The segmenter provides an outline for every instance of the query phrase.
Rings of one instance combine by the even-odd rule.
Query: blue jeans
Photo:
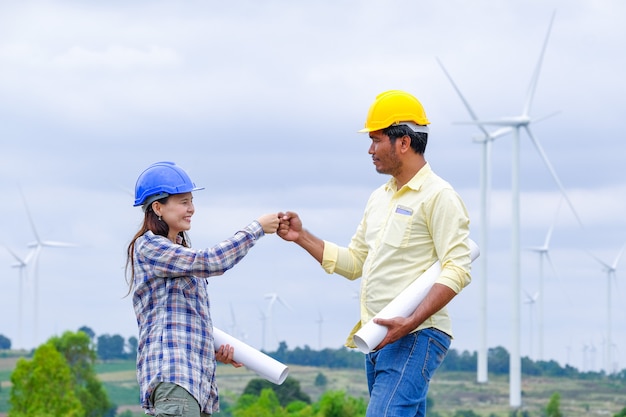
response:
[[[366,370],[370,399],[366,417],[423,417],[426,413],[426,400],[430,380],[444,359],[450,345],[451,339],[448,334],[432,328],[428,328],[408,335],[391,344],[384,347],[380,350],[366,355]]]

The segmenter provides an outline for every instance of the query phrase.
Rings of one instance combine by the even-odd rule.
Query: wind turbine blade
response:
[[[12,266],[18,267],[22,267],[26,266],[26,260],[23,259],[7,246],[3,245],[2,245],[13,257],[16,261],[18,263]]]
[[[78,245],[70,243],[54,241],[42,241],[41,244],[42,246],[51,247],[77,247]]]
[[[543,121],[551,117],[553,117],[562,112],[560,111],[556,111],[540,118],[533,118],[533,123],[538,123]]]
[[[480,126],[484,125],[497,126],[503,126],[507,127],[512,130],[512,126],[515,126],[527,123],[528,122],[518,117],[509,117],[495,120],[480,120],[461,122],[456,122],[453,124],[467,125],[467,124]]]
[[[532,297],[525,289],[524,292],[526,296],[526,302],[530,302],[528,301],[532,300]]]
[[[546,252],[545,255],[546,259],[552,270],[554,274],[554,275],[558,277],[558,275],[550,256],[548,252]]]
[[[548,30],[542,48],[538,62],[533,74],[527,95],[526,102],[523,111],[523,115],[528,116],[531,107],[539,77],[540,72],[544,55],[546,50],[552,26],[555,16],[556,12],[553,12],[550,22]]]
[[[546,237],[544,243],[544,248],[546,249],[546,253],[547,252],[551,238],[554,228],[555,224],[553,222],[546,235]]]
[[[472,141],[479,143],[483,143],[492,141],[500,137],[508,134],[513,131],[513,127],[503,127],[505,128],[500,128],[493,132],[486,135],[477,135],[473,136]],[[483,126],[482,124],[478,126]]]
[[[233,323],[233,324],[237,324],[236,323],[235,315],[232,303],[229,303],[230,311],[231,315],[231,319]]]
[[[535,252],[542,253],[546,252],[545,247],[543,246],[529,246],[531,247],[526,247],[526,251],[527,250]]]
[[[620,259],[626,248],[626,244],[624,245],[623,245],[620,251],[616,257],[612,265],[611,264],[611,269],[614,270],[616,269]]]
[[[584,226],[579,216],[567,194],[567,193],[558,176],[541,145],[536,139],[529,128],[525,125],[525,129],[533,144],[540,155],[543,161],[561,192],[577,220],[582,229],[584,230]]]
[[[290,311],[294,311],[293,310],[282,298],[278,296],[277,299],[277,301],[283,305],[286,308]]]
[[[37,243],[39,244],[41,241],[36,229],[35,225],[33,220],[24,194],[22,189],[19,185],[18,187],[21,195],[25,208],[27,216]]]
[[[608,264],[592,253],[590,251],[586,250],[586,253],[599,263],[607,270],[611,270],[611,265]]]
[[[459,97],[463,103],[471,117],[475,121],[479,120],[477,116],[469,104],[469,103],[465,98],[456,84],[451,77],[441,61],[437,57],[437,61],[442,69],[444,73],[452,85],[456,92]],[[490,135],[483,125],[479,123],[478,127],[484,134],[487,139]]]

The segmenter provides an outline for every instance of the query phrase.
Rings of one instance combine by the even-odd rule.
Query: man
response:
[[[428,135],[428,120],[421,104],[415,97],[403,91],[393,90],[378,95],[369,110],[364,128],[359,132],[368,133],[371,140],[369,152],[378,173],[391,175],[390,180],[371,194],[361,221],[347,248],[319,239],[303,227],[300,217],[294,212],[279,213],[281,224],[277,232],[285,241],[293,241],[312,255],[328,273],[337,273],[351,280],[362,277],[360,296],[360,321],[349,336],[346,346],[355,347],[352,337],[356,332],[425,271],[439,259],[442,273],[421,303],[408,318],[375,319],[376,323],[387,327],[387,334],[374,351],[366,355],[366,370],[370,399],[366,417],[390,417],[425,416],[428,383],[448,351],[452,336],[450,318],[445,307],[470,281],[469,217],[463,202],[451,186],[434,173],[424,156]]]

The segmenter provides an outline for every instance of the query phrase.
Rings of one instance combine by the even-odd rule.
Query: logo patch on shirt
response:
[[[396,208],[395,213],[408,216],[412,215],[413,211],[412,208],[400,205],[399,204]]]

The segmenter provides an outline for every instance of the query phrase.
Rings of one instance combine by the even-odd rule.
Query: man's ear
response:
[[[400,138],[401,144],[401,149],[403,150],[407,150],[410,148],[411,144],[411,140],[410,136],[406,135],[405,135]]]

